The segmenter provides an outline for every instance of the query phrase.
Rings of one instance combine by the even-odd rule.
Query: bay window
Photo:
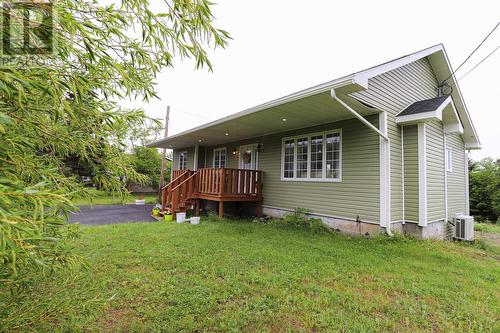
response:
[[[334,130],[320,133],[315,133],[293,137],[284,138],[282,142],[282,180],[338,181],[341,180],[341,130]]]

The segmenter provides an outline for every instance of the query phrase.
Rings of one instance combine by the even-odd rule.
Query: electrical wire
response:
[[[461,80],[470,73],[474,70],[486,60],[492,55],[499,49],[500,49],[500,46],[497,46],[495,49],[484,58],[472,68],[468,71],[462,76],[457,80]]]
[[[491,31],[486,36],[479,44],[467,57],[457,68],[457,69],[450,74],[441,84],[440,86],[441,86],[455,74],[470,58],[483,44],[500,25],[500,20]]]

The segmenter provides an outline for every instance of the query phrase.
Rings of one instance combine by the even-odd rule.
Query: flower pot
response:
[[[167,222],[172,222],[173,220],[173,214],[165,214],[164,216],[164,220]]]

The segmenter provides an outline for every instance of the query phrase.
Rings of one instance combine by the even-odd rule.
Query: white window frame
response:
[[[281,168],[280,175],[281,181],[289,181],[322,182],[342,182],[342,172],[343,166],[342,149],[342,129],[335,129],[319,132],[309,133],[282,138],[281,147]],[[340,141],[339,144],[339,172],[337,178],[326,178],[326,136],[329,134],[339,134]],[[311,170],[311,137],[318,136],[323,135],[322,158],[322,178],[310,178]],[[297,178],[297,139],[301,138],[308,138],[307,174],[307,178]],[[285,141],[289,140],[294,140],[294,151],[293,174],[293,178],[285,178],[284,175],[285,147]]]
[[[445,167],[447,172],[452,172],[453,170],[453,152],[452,148],[447,146],[445,149],[446,149],[445,160]]]
[[[187,163],[188,155],[188,151],[182,151],[178,153],[178,160],[179,158],[177,165],[178,163],[178,170],[187,170]],[[181,168],[181,155],[185,154],[183,155],[185,155],[185,161],[184,159],[185,167],[183,168]]]
[[[216,152],[219,152],[219,168],[226,168],[227,164],[227,148],[225,147],[219,147],[221,148],[217,148],[213,149],[213,154],[212,167],[215,168],[216,168],[215,164],[216,158]],[[220,166],[220,157],[222,152],[224,153],[225,157],[224,161],[225,165],[223,166],[224,167]]]

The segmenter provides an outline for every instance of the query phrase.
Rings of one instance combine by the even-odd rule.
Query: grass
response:
[[[500,224],[496,223],[495,224],[491,223],[475,223],[474,226],[474,230],[477,231],[491,233],[496,234],[500,234]]]
[[[93,197],[91,198],[76,198],[73,202],[76,206],[95,205],[108,205],[125,204],[134,203],[136,199],[140,198],[140,195],[132,194],[123,199],[108,193],[93,188],[89,189],[89,190]],[[157,203],[158,197],[154,195],[145,195],[144,197],[146,204],[153,204]]]
[[[351,238],[337,234],[315,233],[300,229],[240,221],[204,221],[198,226],[169,223],[144,223],[83,227],[83,236],[74,242],[75,250],[88,260],[89,267],[73,273],[62,271],[47,277],[38,278],[18,296],[0,288],[0,327],[9,332],[40,331],[186,332],[201,331],[332,331],[355,332],[499,332],[498,319],[500,315],[500,269],[498,253],[465,244],[437,241],[419,241],[402,238]]]

